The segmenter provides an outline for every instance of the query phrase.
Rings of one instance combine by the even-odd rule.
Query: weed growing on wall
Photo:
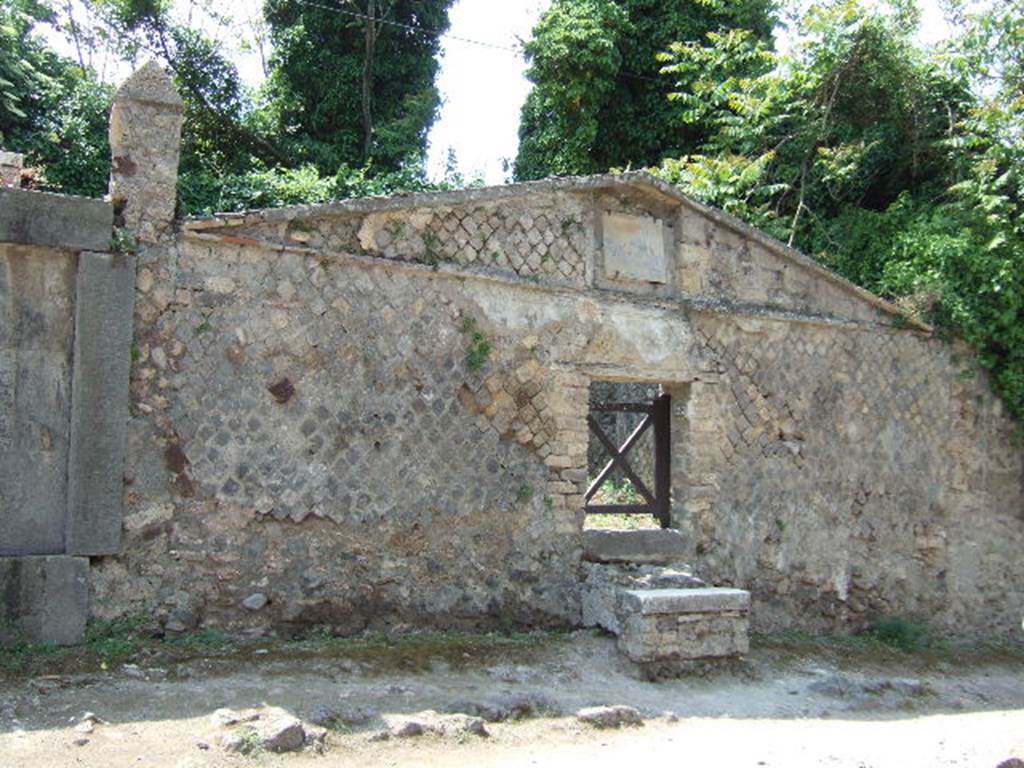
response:
[[[466,358],[466,363],[469,370],[475,372],[481,370],[491,356],[492,346],[484,334],[477,329],[475,321],[468,317],[464,319],[460,330],[470,337],[470,346]]]
[[[436,268],[445,259],[442,252],[442,247],[441,240],[435,232],[429,230],[422,233],[422,238],[425,249],[424,255],[421,259],[422,263]]]
[[[209,316],[204,316],[203,320],[193,329],[193,333],[195,336],[199,336],[207,332],[212,329],[212,325],[209,320]]]
[[[115,254],[126,255],[131,255],[136,253],[138,249],[138,245],[135,237],[133,233],[127,229],[120,227],[115,227],[112,232],[110,244],[110,251]]]

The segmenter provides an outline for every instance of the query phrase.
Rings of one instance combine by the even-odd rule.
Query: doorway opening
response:
[[[585,496],[584,529],[623,530],[670,528],[671,524],[671,396],[658,384],[628,382],[594,381],[590,387],[587,422],[589,429],[588,460],[588,484]]]

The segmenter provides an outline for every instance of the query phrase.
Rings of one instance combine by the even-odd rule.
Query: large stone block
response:
[[[0,645],[24,642],[69,645],[80,643],[83,637],[88,613],[88,560],[84,558],[61,556],[32,556],[28,557],[0,557]]]
[[[584,559],[594,562],[652,564],[664,564],[682,561],[687,557],[688,550],[684,539],[678,531],[669,529],[655,530],[612,531],[598,530],[584,530]]]
[[[0,186],[0,243],[35,245],[75,251],[90,250],[106,250],[110,245],[113,217],[112,204],[101,200],[67,196]]]
[[[750,597],[747,591],[729,588],[702,587],[691,589],[665,589],[625,590],[620,593],[617,611],[620,625],[619,647],[631,660],[642,663],[727,657],[741,655],[749,651],[748,624]]]
[[[658,218],[613,212],[606,212],[603,217],[604,273],[609,279],[623,279],[654,283],[668,283],[669,262],[664,223]]]
[[[647,615],[637,614],[629,616],[625,621],[618,639],[619,649],[634,662],[645,663],[732,657],[745,654],[749,649],[747,613],[727,612],[717,613]]]
[[[0,245],[0,556],[63,554],[71,379],[71,350],[74,327],[74,257],[66,252],[26,246]]]
[[[123,471],[128,415],[128,386],[131,361],[135,275],[134,257],[83,252],[79,261],[68,475],[68,514],[66,550],[69,554],[88,555],[114,554],[119,551],[121,539]]]
[[[622,593],[623,608],[630,612],[645,615],[663,614],[702,613],[721,611],[748,611],[750,603],[750,593],[744,590],[720,587],[702,587],[700,588],[638,590],[629,590]]]
[[[692,574],[689,569],[648,565],[583,563],[585,577],[581,589],[583,625],[588,627],[597,626],[615,634],[620,633],[619,616],[623,602],[622,595],[626,591],[646,590],[694,590],[704,586],[703,582]]]

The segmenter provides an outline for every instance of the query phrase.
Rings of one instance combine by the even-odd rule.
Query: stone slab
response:
[[[0,557],[0,646],[23,642],[71,645],[82,642],[88,613],[88,559],[64,556],[32,556],[28,557]]]
[[[661,564],[683,561],[687,555],[687,547],[680,532],[672,529],[615,531],[589,530],[583,531],[584,559],[593,562],[618,563]]]
[[[604,273],[608,279],[624,279],[663,284],[668,281],[668,257],[663,221],[652,217],[612,212],[604,212],[603,217]]]
[[[660,589],[624,590],[621,594],[622,606],[623,610],[644,615],[659,614],[705,613],[728,611],[748,611],[750,604],[750,593],[744,590],[721,587],[704,587],[692,589]]]
[[[65,521],[71,378],[71,353],[74,328],[75,258],[66,252],[0,243],[0,556],[17,556],[63,554]]]
[[[103,251],[109,248],[112,233],[113,207],[108,201],[68,196],[15,188],[0,187],[0,242],[42,246],[77,251],[91,250]]]
[[[68,516],[66,552],[78,555],[101,555],[118,553],[121,541],[123,473],[128,413],[128,390],[131,361],[135,275],[135,257],[100,253],[82,253],[78,270],[68,478]]]
[[[580,591],[583,627],[598,626],[617,635],[620,630],[619,621],[620,593],[625,590],[660,589],[691,589],[705,586],[703,582],[692,575],[688,570],[664,566],[598,563],[583,563],[583,571],[585,575]]]

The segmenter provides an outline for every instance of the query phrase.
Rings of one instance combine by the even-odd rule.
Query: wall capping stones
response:
[[[80,256],[78,265],[68,472],[68,502],[66,536],[66,552],[76,555],[104,555],[118,553],[121,541],[123,468],[127,427],[135,284],[135,257],[127,255],[84,252]]]
[[[112,205],[107,201],[13,188],[0,187],[0,242],[48,247],[73,251],[89,250],[100,251],[108,249],[110,244],[113,213]]]
[[[765,248],[775,255],[832,284],[859,300],[889,315],[900,318],[899,322],[927,333],[934,332],[932,327],[916,319],[899,307],[854,284],[808,256],[726,213],[693,200],[674,186],[644,170],[622,173],[572,177],[558,177],[501,186],[455,191],[417,193],[408,195],[367,197],[317,205],[302,205],[189,218],[182,221],[182,228],[187,232],[303,219],[442,206],[464,206],[470,203],[528,198],[539,193],[560,192],[584,194],[610,190],[624,190],[657,197],[662,204],[666,201],[674,202],[724,228]]]

